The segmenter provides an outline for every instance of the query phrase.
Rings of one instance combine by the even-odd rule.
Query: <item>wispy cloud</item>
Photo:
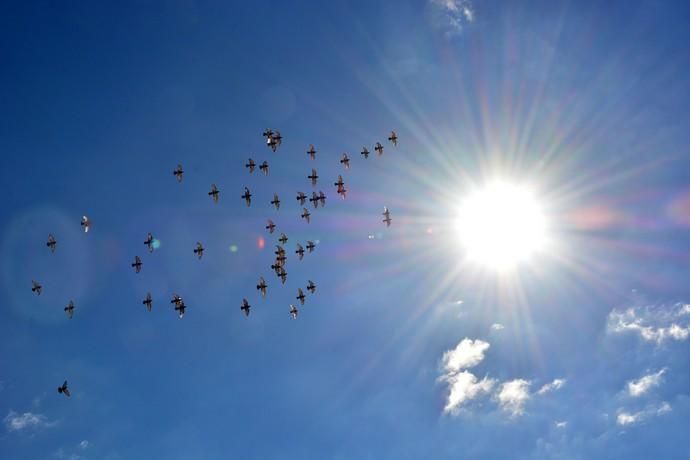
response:
[[[501,408],[515,416],[522,415],[524,412],[524,407],[526,403],[530,398],[529,388],[532,383],[524,379],[516,379],[501,384],[500,388],[496,395],[496,398]]]
[[[636,380],[632,380],[627,383],[627,389],[630,396],[637,397],[644,395],[652,388],[660,385],[663,380],[663,376],[666,371],[666,367],[657,372],[646,375]]]
[[[4,419],[5,426],[8,431],[22,431],[32,429],[36,429],[53,426],[58,422],[49,421],[45,415],[27,412],[20,414],[12,410],[10,410],[8,414]]]
[[[684,341],[690,337],[690,308],[687,304],[679,303],[669,307],[664,305],[640,307],[632,307],[625,310],[614,310],[609,314],[607,328],[610,333],[637,333],[643,340],[655,342],[659,345],[668,340]]]
[[[556,378],[551,382],[543,385],[537,392],[540,395],[542,395],[552,391],[557,391],[565,385],[566,381],[565,379],[560,379]]]
[[[490,347],[489,343],[478,339],[474,340],[465,337],[454,349],[445,352],[442,357],[443,373],[439,380],[448,383],[448,395],[446,404],[443,411],[452,414],[457,414],[464,403],[481,395],[490,393],[494,386],[495,380],[486,377],[480,380],[473,374],[465,370],[476,366],[484,359],[486,350]]]
[[[465,25],[474,21],[475,16],[473,6],[469,0],[430,0],[430,4],[439,14],[441,18],[441,24],[445,29],[447,35],[451,36],[461,33]]]
[[[556,423],[555,421],[555,426],[558,428],[565,428],[567,425],[567,421],[557,421]]]
[[[633,413],[622,411],[618,413],[616,421],[619,426],[627,426],[636,424],[650,417],[662,415],[671,411],[672,409],[668,402],[663,402],[657,406],[649,406],[643,410]]]
[[[505,326],[499,323],[493,323],[490,328],[494,331],[499,331],[505,329]]]

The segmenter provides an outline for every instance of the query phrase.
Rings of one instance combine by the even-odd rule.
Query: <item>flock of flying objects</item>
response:
[[[276,258],[270,267],[282,284],[286,283],[287,275],[286,267],[287,253],[284,247],[288,241],[288,235],[281,233],[274,253]],[[314,208],[325,207],[327,197],[323,191],[313,191],[310,198],[303,192],[299,191],[296,198],[302,208],[301,218],[310,223],[311,214],[306,206],[307,199]],[[278,130],[266,129],[263,134],[266,139],[266,144],[274,153],[281,146],[283,138]],[[184,317],[187,306],[182,297],[174,293],[170,302],[180,319]],[[295,253],[301,262],[306,254],[314,252],[317,244],[310,240],[303,246],[297,242]],[[334,185],[338,195],[345,200],[347,192],[343,176],[339,175]],[[261,275],[256,287],[262,297],[266,296],[268,289],[267,281]],[[150,253],[153,253],[156,247],[154,235],[148,233],[144,243]],[[215,204],[220,200],[220,191],[214,182],[208,194]],[[68,318],[72,320],[76,304],[71,300],[63,309]],[[46,243],[51,253],[55,252],[58,240],[50,233]],[[314,187],[318,184],[319,177],[316,169],[312,168],[307,178]],[[252,195],[248,187],[244,187],[244,192],[241,196],[248,208],[252,203]],[[185,172],[182,165],[178,164],[173,173],[177,181],[181,183]],[[81,226],[84,232],[88,233],[92,225],[90,218],[84,215],[81,220]],[[240,309],[248,318],[252,307],[247,299],[243,298]],[[301,287],[297,289],[296,301],[303,307],[307,297]],[[201,242],[197,242],[193,252],[200,260],[203,256],[205,249]],[[131,266],[139,274],[144,263],[137,254]],[[388,228],[392,221],[389,207],[384,207],[383,222]],[[152,311],[153,301],[150,291],[142,302],[148,311]],[[32,280],[32,292],[41,296],[43,287],[38,281]],[[348,171],[350,167],[350,159],[346,153],[342,153],[340,164]],[[280,209],[281,201],[278,194],[274,192],[273,199],[270,203],[276,210]],[[245,165],[251,175],[258,164],[250,157]],[[67,382],[57,388],[58,393],[71,397]],[[297,319],[299,311],[295,304],[290,304],[289,314],[292,319]],[[269,175],[269,166],[267,161],[263,161],[257,168],[265,175]],[[271,235],[278,226],[269,218],[265,227]],[[316,159],[317,150],[312,143],[306,152],[312,160]],[[312,280],[308,280],[306,290],[311,294],[315,293],[317,286]],[[384,147],[380,142],[376,142],[374,150],[379,156],[383,155]],[[393,130],[387,139],[397,147],[397,135]],[[367,159],[370,153],[365,146],[360,154]]]

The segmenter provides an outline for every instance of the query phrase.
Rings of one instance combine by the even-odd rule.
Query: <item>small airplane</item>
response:
[[[265,228],[272,234],[274,231],[276,227],[275,223],[270,219],[268,219],[267,224]]]
[[[277,193],[274,193],[274,195],[273,200],[269,203],[274,206],[276,210],[279,210],[280,206],[280,201],[279,197]]]
[[[314,294],[316,289],[316,285],[313,281],[309,280],[308,281],[307,290],[312,294]]]
[[[272,149],[274,150],[282,144],[282,139],[283,139],[281,134],[280,131],[276,130],[271,137],[272,142],[276,146]]]
[[[87,216],[83,216],[81,221],[81,225],[83,228],[85,233],[89,233],[88,232],[91,226],[91,222],[89,218]]]
[[[170,303],[174,303],[175,305],[179,305],[183,303],[183,300],[178,294],[174,293],[173,296],[172,301],[171,299]]]
[[[260,277],[259,282],[256,287],[260,292],[263,298],[264,296],[265,298],[267,291],[267,285],[263,277]]]
[[[264,130],[263,136],[267,138],[267,142],[273,135],[272,129],[268,128]]]
[[[250,159],[249,157],[248,161],[249,162],[245,164],[245,167],[249,169],[250,174],[253,173],[256,166],[256,164],[251,157]]]
[[[314,251],[316,246],[315,245],[313,241],[307,241],[306,249],[311,253]]]
[[[196,246],[193,252],[197,255],[198,259],[201,259],[203,255],[204,251],[205,248],[203,246],[201,242],[197,242],[196,245]]]
[[[276,264],[281,267],[285,265],[287,259],[285,255],[286,254],[281,254],[276,257]]]
[[[64,307],[64,310],[67,315],[69,319],[72,319],[74,310],[75,308],[74,302],[71,300],[70,301],[66,307]]]
[[[305,300],[305,296],[301,288],[298,288],[297,290],[297,294],[296,299],[300,301],[301,305],[304,305]]]
[[[276,260],[275,264],[271,265],[271,269],[275,272],[277,276],[280,276],[280,273],[283,268],[284,265],[285,264],[280,261]]]
[[[275,152],[278,146],[276,141],[271,135],[271,137],[267,139],[267,145],[271,148],[273,152]]]
[[[281,283],[284,284],[285,284],[287,277],[287,273],[284,268],[281,268],[280,273],[279,271],[278,275],[281,279]]]
[[[317,152],[315,149],[313,144],[310,144],[310,148],[309,149],[306,153],[309,155],[312,160],[315,160],[315,156]]]
[[[338,178],[337,182],[336,182],[333,184],[339,188],[344,187],[344,183],[342,175],[339,175]]]
[[[360,152],[362,156],[363,155],[365,159],[368,159],[369,153],[368,149],[365,147],[362,148],[364,149]]]
[[[243,189],[245,190],[243,195],[240,197],[245,200],[247,206],[249,207],[251,203],[251,196],[252,196],[249,189],[246,187]]]
[[[397,146],[397,136],[395,132],[396,131],[391,131],[391,133],[389,137],[388,138],[389,141],[393,143],[394,146]]]
[[[319,203],[319,196],[316,192],[312,192],[312,196],[309,200],[315,208],[317,208]]]
[[[42,291],[42,287],[41,284],[34,280],[32,280],[32,292],[37,293],[35,294],[40,295]]]
[[[176,169],[173,172],[173,174],[176,178],[178,182],[182,182],[183,178],[184,171],[183,170],[182,165],[178,164]]]
[[[219,191],[215,183],[214,182],[211,186],[211,191],[207,194],[213,199],[214,203],[218,203],[219,199]]]
[[[144,304],[149,312],[152,310],[152,297],[149,291],[146,296],[142,303]]]
[[[349,161],[350,161],[348,156],[347,153],[343,153],[342,156],[342,160],[341,158],[340,163],[346,168],[344,169],[349,169],[350,166]]]
[[[298,315],[298,310],[295,305],[291,304],[290,305],[290,315],[292,319],[297,319]]]
[[[323,191],[320,191],[319,194],[319,200],[321,204],[322,207],[325,207],[326,200],[326,196]]]
[[[383,149],[384,150],[383,146],[378,142],[377,142],[374,149],[378,154],[380,157],[383,153]]]
[[[269,166],[267,161],[263,161],[263,162],[259,167],[259,169],[264,175],[268,175],[269,173]]]
[[[296,199],[301,203],[299,204],[303,206],[306,200],[306,196],[303,192],[299,191],[297,196]]]
[[[174,308],[178,313],[179,318],[182,319],[185,314],[187,306],[184,302],[185,301],[180,300],[180,302],[176,304]]]
[[[337,192],[341,197],[343,200],[344,198],[345,200],[347,191],[344,186],[338,186]]]
[[[57,390],[59,394],[63,394],[68,397],[71,397],[71,394],[68,388],[68,382],[65,380],[63,384],[57,388]]]
[[[299,260],[302,260],[304,256],[305,252],[304,248],[300,245],[302,244],[297,244],[297,250],[294,252],[299,255]]]
[[[148,233],[147,236],[146,241],[145,239],[144,244],[148,247],[148,251],[151,253],[155,250],[153,243],[154,239],[153,235],[150,233]]]
[[[310,223],[310,214],[307,208],[303,208],[303,212],[301,215],[302,218],[306,220],[307,223]]]
[[[251,307],[249,303],[246,298],[243,298],[242,306],[240,308],[244,313],[247,318],[249,316]]]
[[[285,249],[281,246],[276,245],[277,250],[273,253],[279,256],[284,255],[285,255]]]
[[[135,261],[131,265],[135,270],[136,273],[139,273],[143,264],[139,256],[135,256]]]
[[[46,244],[49,249],[54,253],[56,248],[57,241],[56,240],[52,234],[49,234],[48,239]]]
[[[312,168],[311,173],[309,176],[307,176],[311,181],[312,186],[316,186],[318,178],[317,172],[316,169]]]
[[[384,211],[382,214],[384,217],[383,222],[386,223],[386,226],[389,227],[391,223],[390,212],[388,208],[384,206]]]
[[[286,244],[288,240],[288,237],[283,233],[281,233],[281,235],[278,241],[282,244]]]

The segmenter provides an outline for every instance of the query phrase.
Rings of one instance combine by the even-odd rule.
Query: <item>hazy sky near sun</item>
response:
[[[164,458],[169,459],[626,459],[677,458],[685,452],[690,406],[690,289],[687,282],[690,247],[690,79],[690,7],[686,2],[433,0],[309,2],[74,2],[68,5],[24,1],[5,6],[0,17],[0,119],[0,457],[7,460]],[[531,186],[548,223],[550,246],[511,271],[498,273],[469,260],[454,223],[463,198],[494,178]],[[288,234],[288,281],[283,287],[269,269],[279,232]],[[306,225],[294,195],[323,189],[329,198]],[[310,278],[319,286],[292,322],[288,307]],[[285,139],[276,154],[265,147],[262,131],[279,128]],[[318,241],[317,250],[300,262],[293,257],[297,242]],[[168,301],[176,291],[190,307],[179,320]],[[247,158],[270,163],[270,175],[246,172]],[[333,185],[340,173],[347,183],[348,199],[340,200]],[[161,241],[152,255],[143,244],[148,231]],[[260,275],[270,284],[264,300],[255,288]],[[215,182],[222,194],[216,206],[206,193]],[[66,378],[70,382],[71,400],[55,391]],[[49,232],[59,241],[54,255],[44,245]],[[246,185],[255,197],[249,209],[240,198]],[[84,213],[94,221],[87,235],[78,224]],[[253,306],[249,319],[238,309],[245,296]],[[269,207],[274,191],[284,200],[279,212]],[[180,185],[171,173],[179,162],[186,170]],[[315,189],[306,178],[315,166],[321,180]],[[197,240],[207,248],[201,261],[192,254]],[[72,321],[62,311],[71,299],[77,305]],[[140,303],[149,291],[155,301],[151,313]],[[352,158],[348,172],[337,162],[344,151]],[[384,205],[391,209],[391,228],[381,222]],[[31,279],[42,282],[42,296],[31,294]],[[138,254],[144,263],[139,275],[129,266]],[[268,217],[279,226],[274,236],[264,230]],[[396,148],[386,140],[392,128],[400,137]],[[383,157],[372,152],[378,140],[386,146]],[[318,150],[315,162],[306,156],[309,143]],[[358,154],[365,145],[372,153],[366,161]]]

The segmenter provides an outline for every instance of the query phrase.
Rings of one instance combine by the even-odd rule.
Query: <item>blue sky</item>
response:
[[[689,7],[685,2],[576,1],[404,0],[397,2],[135,2],[124,4],[25,2],[6,5],[0,18],[0,182],[4,198],[0,203],[0,456],[4,459],[385,459],[616,459],[683,458],[690,407],[690,289],[687,282],[690,216]],[[451,221],[467,191],[496,176],[533,185],[548,217],[553,245],[506,276],[467,262]],[[269,217],[289,236],[288,251],[312,238],[320,244],[304,261],[288,260],[288,282],[282,287],[269,270],[276,238],[262,229]],[[313,191],[306,177],[315,166],[329,200],[307,226],[294,199],[297,190]],[[289,319],[289,303],[310,278],[319,285],[294,322]],[[267,126],[281,130],[285,142],[275,154],[265,147],[261,134]],[[270,176],[249,175],[243,165],[249,157],[270,163]],[[387,147],[383,157],[358,158],[359,149],[381,141]],[[181,321],[168,302],[176,291],[190,307]],[[349,190],[347,200],[338,200],[332,183],[342,172]],[[160,249],[149,255],[142,243],[149,231],[161,241]],[[254,287],[260,275],[270,283],[268,297],[261,300]],[[78,223],[84,213],[93,219],[93,230],[84,235]],[[71,383],[71,400],[54,391],[65,378]],[[351,171],[344,172],[338,162],[342,151],[353,157]],[[213,182],[222,192],[217,206],[205,195]],[[390,207],[394,224],[387,230],[381,222],[383,206]],[[185,180],[179,185],[171,174],[178,162],[185,166]],[[61,310],[71,298],[78,307],[71,322]],[[240,198],[247,185],[256,199],[249,209]],[[59,240],[55,255],[44,246],[49,232]],[[197,240],[207,248],[201,262],[191,253]],[[243,296],[254,306],[248,319],[239,310]],[[150,314],[140,303],[149,290],[155,301]],[[129,266],[136,254],[145,262],[139,275]],[[32,278],[45,286],[40,298],[30,292]],[[284,200],[279,212],[269,206],[274,191]],[[396,149],[385,140],[392,128],[401,139]],[[310,142],[318,149],[316,162],[306,158]]]

